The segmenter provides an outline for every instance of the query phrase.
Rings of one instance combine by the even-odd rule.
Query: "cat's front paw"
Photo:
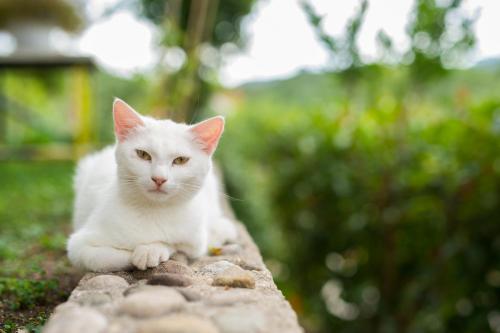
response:
[[[166,245],[159,243],[151,243],[153,244],[138,245],[134,250],[131,258],[132,264],[136,267],[141,270],[158,266],[162,262],[166,261],[171,257],[172,252]]]

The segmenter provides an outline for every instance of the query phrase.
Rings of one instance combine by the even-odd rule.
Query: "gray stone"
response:
[[[192,269],[184,263],[179,261],[171,260],[167,260],[169,261],[164,262],[158,266],[157,273],[169,273],[180,274],[191,275],[194,273]]]
[[[185,264],[181,262],[172,260],[170,260],[161,263],[156,267],[142,271],[138,270],[132,272],[132,275],[137,279],[149,279],[158,274],[169,273],[187,275],[192,275],[194,272],[190,267]]]
[[[157,316],[169,313],[169,312],[180,309],[187,302],[182,295],[174,289],[160,286],[149,286],[150,288],[132,293],[125,297],[119,306],[118,311],[120,313],[129,315],[135,317],[144,318]]]
[[[124,295],[127,296],[136,293],[146,291],[150,291],[154,293],[155,291],[160,290],[169,289],[168,287],[158,286],[149,285],[145,284],[147,281],[139,281],[141,282],[131,287],[124,291]]]
[[[109,289],[113,288],[114,289],[122,289],[126,288],[130,285],[124,278],[114,275],[98,275],[83,282],[79,287],[81,289],[90,289],[94,290]]]
[[[162,317],[145,321],[139,326],[138,333],[218,333],[218,330],[210,320],[192,315],[186,314],[175,314],[164,317]]]
[[[106,329],[106,333],[136,333],[137,331],[137,322],[138,321],[133,318],[127,317],[121,317],[117,319],[116,319],[110,323]]]
[[[217,286],[221,286],[237,288],[255,288],[255,280],[251,273],[248,272],[239,267],[234,265],[235,266],[227,268],[216,275],[213,281],[212,285]]]
[[[249,259],[243,259],[238,255],[222,255],[218,256],[210,256],[201,258],[192,264],[198,271],[207,273],[209,269],[214,269],[221,268],[219,262],[228,262],[234,265],[236,265],[246,270],[254,270],[258,271],[262,270],[262,265],[255,261]]]
[[[70,297],[70,301],[76,302],[81,305],[96,306],[110,302],[112,300],[112,296],[108,293],[99,291],[91,290],[85,290],[81,291],[75,290]]]
[[[214,321],[222,333],[255,333],[272,332],[272,330],[266,329],[266,317],[259,309],[252,307],[234,307],[230,308],[225,308],[212,317]]]
[[[217,274],[220,273],[225,270],[232,267],[237,267],[234,264],[226,260],[222,260],[212,263],[211,263],[202,267],[200,271],[203,273],[213,274]]]
[[[44,333],[85,333],[90,332],[99,333],[104,331],[107,325],[107,321],[105,317],[94,309],[83,307],[82,308],[76,307],[62,311],[57,311],[54,316],[52,316],[42,331]]]
[[[243,260],[242,258],[238,258],[235,260],[235,264],[246,270],[251,270],[260,271],[262,270],[262,266],[259,263],[248,260]]]
[[[54,314],[60,313],[68,311],[70,311],[73,309],[77,309],[81,307],[77,304],[72,302],[67,302],[65,303],[59,304],[54,310]]]
[[[155,285],[176,286],[188,286],[192,284],[192,279],[187,276],[181,274],[167,273],[160,273],[162,274],[157,274],[150,278],[147,283],[151,285]]]
[[[232,289],[224,290],[214,294],[203,302],[207,303],[205,304],[222,306],[223,305],[233,305],[239,303],[250,303],[255,302],[259,300],[259,296],[252,291],[247,289],[243,289],[237,288],[239,289]]]
[[[196,290],[185,288],[177,288],[178,291],[184,296],[186,300],[190,302],[194,302],[198,301],[202,299],[202,296],[200,292],[195,289]]]

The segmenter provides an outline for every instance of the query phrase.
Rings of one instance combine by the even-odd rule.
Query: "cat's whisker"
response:
[[[239,198],[233,197],[222,191],[216,191],[220,194],[226,198],[235,201],[239,201],[243,202],[244,200]],[[195,184],[194,184],[179,182],[177,184],[188,187],[190,187],[190,189],[200,189],[203,187]]]

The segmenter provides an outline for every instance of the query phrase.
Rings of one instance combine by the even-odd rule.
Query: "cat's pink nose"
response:
[[[155,181],[155,184],[159,187],[167,181],[167,179],[160,177],[153,177],[151,178],[154,183]]]

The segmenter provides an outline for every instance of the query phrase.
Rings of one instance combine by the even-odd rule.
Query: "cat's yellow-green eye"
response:
[[[140,158],[147,161],[151,161],[151,159],[152,159],[150,154],[145,151],[137,149],[136,152],[139,158]]]
[[[182,165],[188,162],[189,161],[189,157],[182,156],[178,156],[180,157],[175,158],[172,163],[174,165]]]

